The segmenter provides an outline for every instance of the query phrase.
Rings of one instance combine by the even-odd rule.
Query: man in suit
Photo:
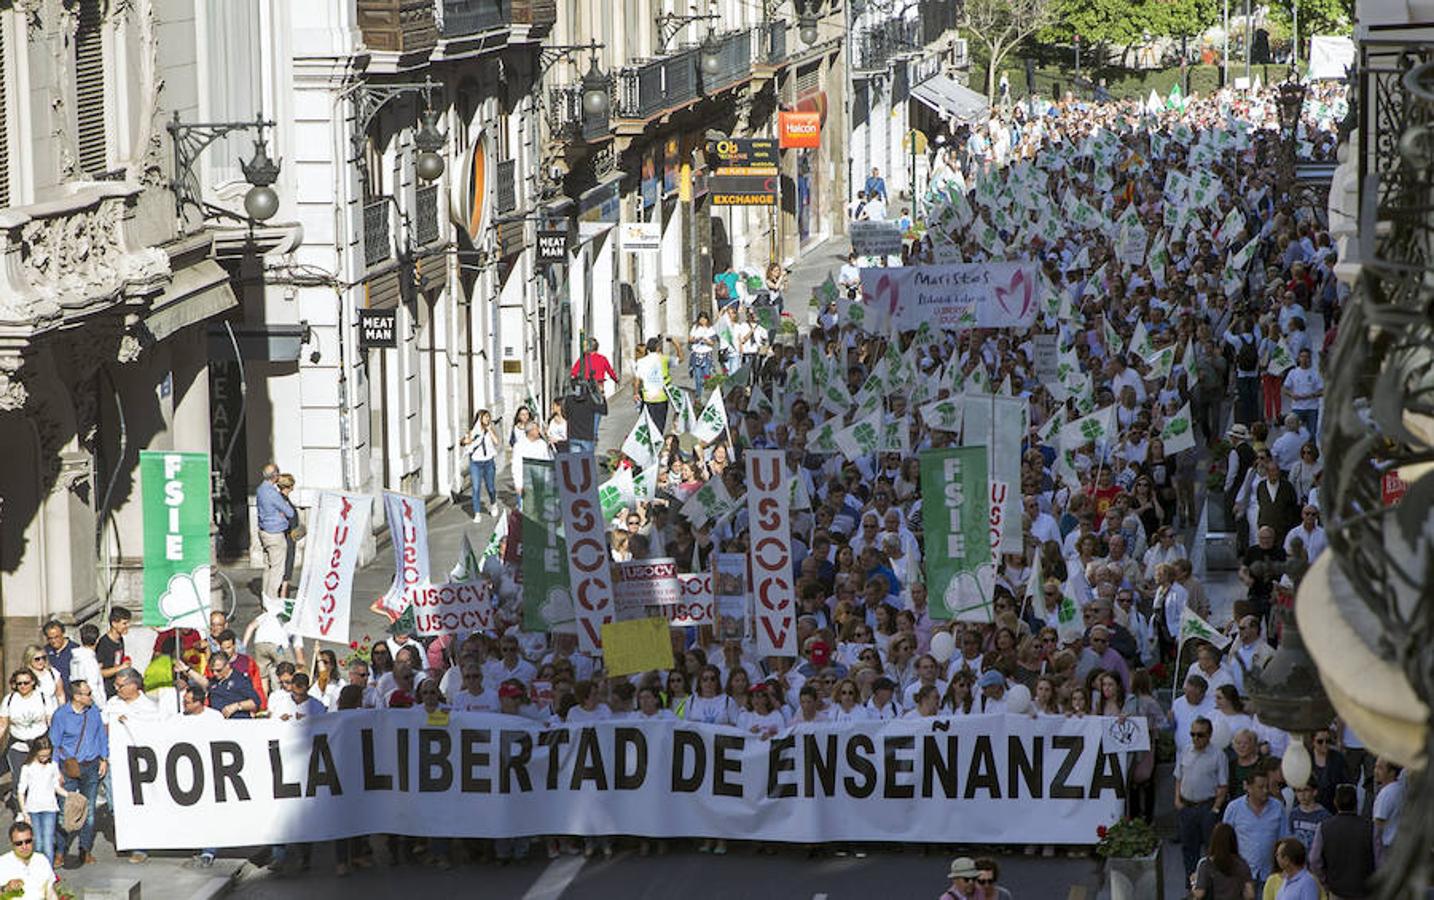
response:
[[[1282,474],[1278,462],[1271,458],[1264,462],[1264,478],[1255,485],[1258,505],[1258,527],[1272,527],[1277,536],[1287,534],[1289,530],[1300,524],[1301,505],[1294,487]]]

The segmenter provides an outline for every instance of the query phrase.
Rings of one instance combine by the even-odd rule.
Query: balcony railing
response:
[[[556,0],[511,0],[511,20],[514,25],[529,25],[529,37],[539,38],[548,34],[554,26],[557,16]]]
[[[592,142],[602,139],[610,133],[610,120],[608,114],[594,115],[582,109],[584,89],[581,84],[557,86],[551,89],[549,95],[549,131],[556,140]]]
[[[729,33],[718,40],[718,61],[717,71],[711,76],[703,74],[703,89],[705,93],[712,93],[740,80],[750,77],[752,73],[752,51],[753,31],[743,30]]]
[[[441,17],[439,32],[444,38],[453,38],[483,33],[505,27],[509,24],[508,0],[438,0],[437,8]]]
[[[664,87],[666,98],[665,107],[674,108],[690,102],[696,98],[698,93],[698,75],[700,60],[698,52],[695,48],[676,52],[665,58],[663,69]]]
[[[389,259],[391,255],[389,202],[387,198],[366,200],[363,207],[364,243],[364,259],[366,267],[373,267]]]
[[[438,185],[421,186],[417,190],[416,195],[414,221],[415,237],[418,245],[426,245],[438,241],[440,236]]]
[[[618,74],[619,93],[618,100],[618,113],[622,118],[647,119],[664,108],[664,74],[665,58],[648,61],[639,61],[634,65],[623,68]]]
[[[885,70],[893,60],[902,55],[920,50],[920,23],[912,20],[888,20],[877,26],[864,29],[854,34],[852,44],[852,66],[855,71],[872,72]]]
[[[1357,105],[1359,120],[1359,226],[1361,262],[1422,270],[1434,262],[1434,217],[1429,212],[1430,176],[1419,155],[1404,152],[1404,135],[1421,134],[1434,127],[1434,107],[1409,90],[1406,75],[1413,69],[1434,61],[1434,42],[1361,40]],[[1411,141],[1410,146],[1421,147],[1424,141]]]
[[[518,202],[517,192],[516,161],[511,159],[497,162],[495,184],[497,213],[501,215],[513,212],[517,208]]]
[[[777,19],[760,26],[758,30],[759,39],[761,43],[759,49],[760,59],[769,65],[781,65],[788,59],[788,24],[785,20]]]
[[[434,0],[358,0],[357,11],[358,22],[365,45],[372,50],[396,52],[405,54],[427,51],[436,46],[437,34]]]

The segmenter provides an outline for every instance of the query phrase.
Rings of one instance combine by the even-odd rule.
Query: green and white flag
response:
[[[748,408],[755,411],[764,411],[768,413],[775,413],[775,407],[772,401],[761,386],[756,386],[753,390],[750,399]]]
[[[721,390],[714,390],[690,431],[701,443],[711,443],[718,439],[728,428],[728,419]]]
[[[877,448],[882,452],[900,453],[904,456],[910,453],[909,434],[909,417],[903,417],[883,422],[880,442]]]
[[[672,385],[668,385],[668,392],[670,407],[673,415],[674,431],[679,434],[691,432],[696,422],[696,416],[692,395],[686,389]]]
[[[637,500],[632,469],[624,467],[617,470],[612,477],[598,487],[599,504],[605,521],[612,521],[624,507],[632,506]]]
[[[1041,443],[1048,446],[1055,447],[1059,439],[1061,429],[1066,424],[1067,412],[1062,406],[1057,413],[1050,416],[1047,421],[1042,427],[1039,436]]]
[[[1198,639],[1206,641],[1212,644],[1218,649],[1222,650],[1231,643],[1231,638],[1221,633],[1187,606],[1182,608],[1180,624],[1180,645],[1191,639]]]
[[[478,581],[482,573],[482,566],[480,558],[473,547],[469,535],[465,532],[461,542],[458,562],[449,573],[449,581],[459,583],[470,583]]]
[[[939,399],[920,408],[920,414],[929,429],[953,433],[961,431],[965,398],[959,394],[951,397]]]
[[[1124,343],[1118,332],[1112,323],[1110,315],[1103,315],[1103,336],[1107,349],[1112,356],[1118,357],[1123,355]]]
[[[1146,358],[1153,354],[1156,349],[1149,335],[1143,319],[1137,322],[1131,339],[1130,350],[1142,358]]]
[[[807,444],[807,449],[811,452],[822,454],[836,453],[839,449],[835,440],[835,436],[838,430],[833,419],[829,419],[808,433]]]
[[[1192,449],[1196,447],[1190,403],[1187,401],[1176,414],[1166,420],[1160,435],[1167,456],[1172,456],[1186,450]]]
[[[1219,228],[1218,239],[1221,243],[1227,245],[1235,239],[1246,226],[1246,218],[1238,207],[1233,207],[1222,222]]]
[[[852,399],[842,379],[835,377],[828,377],[821,385],[820,406],[835,415],[845,415],[852,403]]]
[[[976,446],[925,451],[919,455],[923,509],[925,561],[929,594],[929,616],[934,620],[993,621],[992,599],[995,574],[991,547],[987,447]]]
[[[1042,553],[1038,550],[1034,554],[1034,561],[1033,570],[1026,586],[1025,601],[1040,621],[1047,621],[1048,613],[1044,598],[1044,579],[1042,563]]]
[[[1075,598],[1075,593],[1068,581],[1061,585],[1061,600],[1056,612],[1056,626],[1059,642],[1063,645],[1081,640],[1084,634],[1084,629],[1079,606]]]
[[[839,451],[850,461],[878,452],[882,441],[882,416],[878,413],[863,419],[858,419],[848,427],[837,432],[834,439]]]
[[[650,501],[655,500],[657,496],[659,465],[651,465],[641,470],[634,478],[634,487],[639,500]]]
[[[1169,378],[1174,364],[1176,351],[1174,345],[1170,345],[1156,352],[1145,360],[1150,370],[1143,376],[1147,380],[1155,380],[1164,381]]]
[[[140,451],[140,462],[143,532],[143,625],[163,628],[182,627],[200,629],[207,627],[210,612],[212,551],[211,532],[210,455],[204,452]]]
[[[1116,406],[1112,404],[1098,411],[1075,420],[1062,427],[1060,435],[1062,449],[1074,450],[1088,443],[1095,443],[1114,440],[1117,432]]]
[[[721,477],[713,477],[703,484],[681,507],[681,512],[695,528],[711,522],[719,522],[736,509],[742,500],[732,498],[726,489]]]
[[[1268,368],[1271,375],[1282,375],[1295,365],[1295,360],[1289,350],[1283,338],[1277,342],[1272,349]]]
[[[661,447],[662,435],[644,406],[638,420],[622,445],[622,452],[633,460],[635,467],[645,468],[657,462]]]

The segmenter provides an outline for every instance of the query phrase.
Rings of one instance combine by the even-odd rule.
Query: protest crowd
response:
[[[1281,613],[1310,560],[1322,551],[1319,450],[1321,363],[1347,297],[1334,278],[1335,252],[1316,212],[1281,197],[1275,175],[1279,139],[1273,91],[1221,92],[1212,97],[1158,103],[1020,103],[941,146],[900,259],[853,257],[818,290],[810,330],[781,315],[785,272],[718,278],[712,308],[685,337],[647,340],[625,384],[594,343],[574,367],[574,391],[540,422],[526,407],[504,434],[484,412],[469,433],[475,518],[496,517],[494,540],[453,578],[485,582],[495,607],[490,628],[423,638],[399,609],[388,639],[305,653],[276,602],[241,634],[218,612],[207,631],[162,635],[166,672],[129,667],[124,609],[70,637],[52,622],[0,706],[13,785],[8,801],[44,860],[92,860],[97,805],[106,797],[108,737],[131,720],[168,717],[295,720],[376,708],[495,713],[553,726],[623,719],[729,726],[766,741],[813,724],[978,716],[1145,719],[1151,749],[1130,755],[1123,773],[1126,818],[1153,822],[1157,779],[1173,777],[1180,852],[1194,897],[1357,897],[1397,830],[1402,785],[1397,766],[1371,757],[1342,722],[1306,738],[1313,766],[1305,784],[1286,784],[1279,763],[1291,738],[1247,710],[1249,678],[1273,656]],[[683,578],[711,574],[709,609],[672,618],[670,665],[614,676],[571,624],[535,631],[521,560],[530,547],[535,472],[560,451],[593,452],[599,419],[630,390],[642,411],[622,449],[608,454],[597,492],[612,567],[659,560]],[[790,514],[791,653],[764,656],[748,578],[750,454],[777,450]],[[337,871],[418,859],[443,868],[462,860],[664,852],[671,841],[614,834],[466,840],[393,836],[335,841]],[[921,291],[954,290],[944,271],[985,273],[1015,299],[1014,324],[990,324],[983,311],[952,321],[911,305]],[[1206,589],[1199,548],[1216,518],[1229,524],[1239,559],[1238,591],[1223,604]],[[1298,129],[1305,156],[1332,158],[1343,86],[1314,88]],[[951,867],[952,900],[999,897],[995,848],[971,842]],[[504,511],[493,471],[506,454],[524,502]],[[275,866],[308,867],[311,844],[272,847]],[[963,568],[950,548],[990,542],[981,564]],[[866,854],[860,842],[806,845],[806,853]],[[701,839],[698,851],[727,854],[727,839]],[[934,288],[901,279],[929,270]]]

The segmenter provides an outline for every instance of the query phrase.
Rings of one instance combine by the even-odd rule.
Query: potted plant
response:
[[[1150,824],[1140,819],[1123,819],[1110,827],[1102,826],[1097,829],[1098,842],[1096,846],[1097,855],[1106,860],[1106,885],[1112,900],[1163,900],[1159,838]]]

